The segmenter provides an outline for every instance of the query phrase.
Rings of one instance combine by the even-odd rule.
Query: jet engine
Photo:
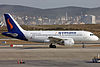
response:
[[[59,43],[58,42],[59,45],[70,46],[74,45],[74,40],[72,38],[63,40]]]

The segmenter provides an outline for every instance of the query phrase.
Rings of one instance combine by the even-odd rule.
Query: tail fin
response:
[[[7,26],[8,32],[11,32],[16,33],[20,31],[24,31],[23,30],[19,25],[13,18],[9,13],[5,14],[4,15]]]
[[[4,14],[4,15],[7,26],[8,32],[1,33],[4,35],[16,38],[24,40],[27,40],[24,34],[25,31],[24,31],[14,19],[9,13],[8,13]]]

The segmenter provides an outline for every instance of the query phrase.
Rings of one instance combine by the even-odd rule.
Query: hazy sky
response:
[[[86,7],[92,8],[95,7],[100,7],[100,0],[0,0],[0,4],[4,4],[15,5],[20,5],[32,7],[43,8],[43,9],[48,8],[53,8],[60,7],[73,6]]]

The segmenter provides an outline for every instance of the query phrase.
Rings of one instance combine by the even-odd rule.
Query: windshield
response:
[[[94,36],[94,34],[90,34],[90,36]]]

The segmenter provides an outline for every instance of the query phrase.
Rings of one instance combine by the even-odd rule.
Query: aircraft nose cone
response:
[[[99,40],[99,39],[96,35],[95,40]]]

